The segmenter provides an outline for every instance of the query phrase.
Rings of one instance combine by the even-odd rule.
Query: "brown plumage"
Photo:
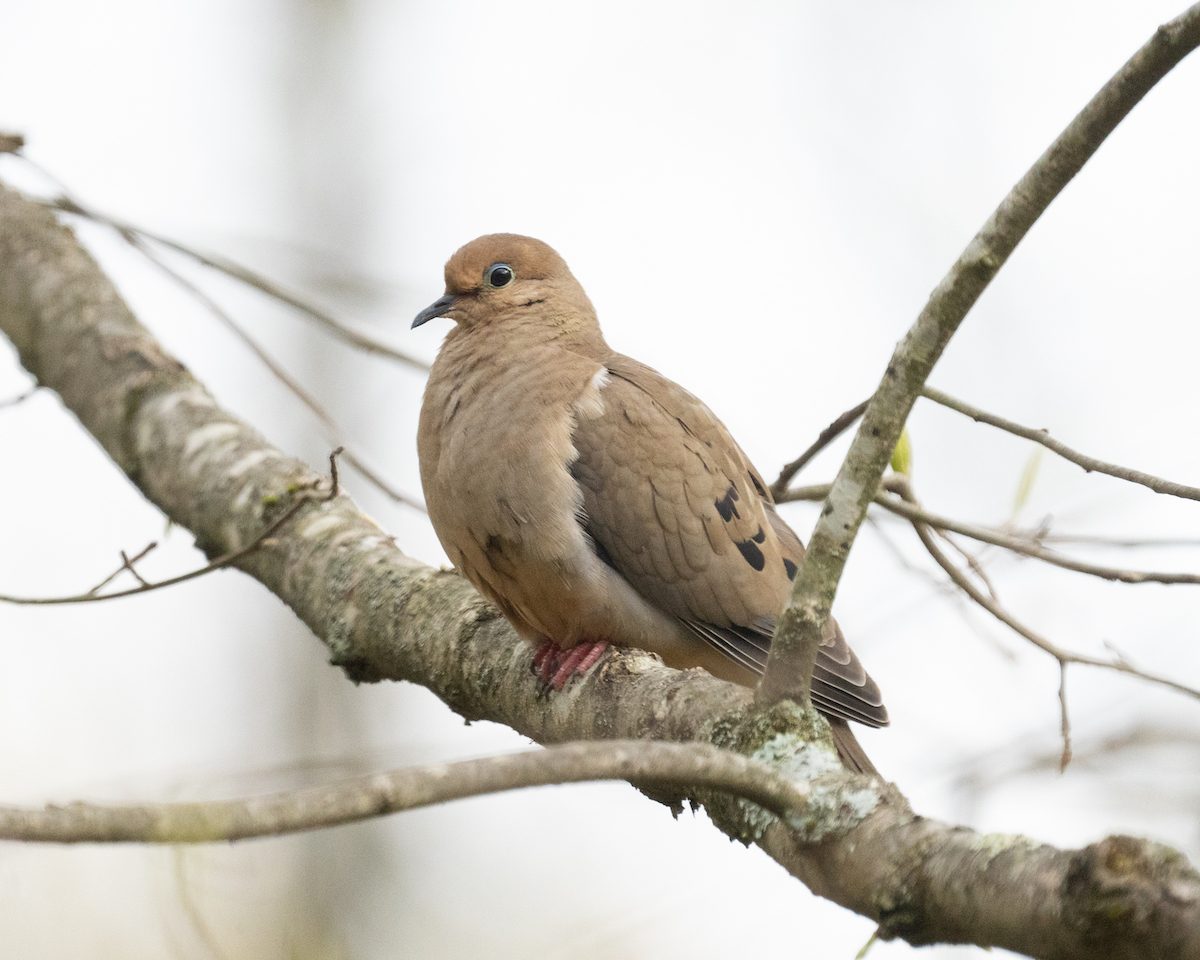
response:
[[[762,478],[716,416],[696,397],[647,366],[613,351],[601,335],[592,304],[559,255],[539,240],[499,233],[479,238],[457,251],[445,267],[446,295],[417,316],[414,327],[440,315],[455,321],[431,370],[421,412],[418,441],[422,480],[432,523],[451,561],[532,642],[552,641],[562,648],[602,641],[654,651],[673,667],[701,666],[726,679],[751,686],[762,671],[776,620],[787,599],[804,546],[778,515]],[[832,621],[815,667],[813,702],[831,721],[842,756],[855,768],[872,770],[846,725],[848,719],[879,727],[888,722],[881,695]]]

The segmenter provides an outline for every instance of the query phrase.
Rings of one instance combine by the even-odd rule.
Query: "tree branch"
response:
[[[825,504],[794,583],[791,601],[780,619],[757,696],[763,703],[798,697],[807,704],[818,646],[848,554],[912,407],[932,369],[962,320],[1033,224],[1127,114],[1158,81],[1200,43],[1200,3],[1159,29],[1110,79],[1012,189],[933,292],[928,303],[897,348],[873,397]]]
[[[637,740],[565,744],[536,751],[419,767],[352,779],[323,786],[236,800],[119,806],[105,806],[79,803],[35,809],[0,806],[0,839],[63,843],[212,843],[286,834],[338,825],[454,800],[526,787],[603,780],[638,780],[648,786],[714,790],[750,800],[786,821],[800,816],[808,804],[809,789],[788,779],[762,763],[704,744],[679,744]]]
[[[225,275],[289,307],[318,324],[336,338],[363,352],[393,360],[422,373],[428,372],[428,364],[348,326],[337,318],[247,267],[226,258],[207,255],[180,242],[108,216],[79,203],[62,188],[61,195],[44,203],[54,209],[90,220],[113,229],[128,241],[148,241],[186,257],[208,268]],[[24,160],[61,187],[60,183],[50,173],[23,156]]]
[[[350,449],[344,441],[345,432],[329,411],[282,366],[230,313],[194,283],[167,263],[140,234],[118,231],[132,248],[137,251],[181,288],[199,302],[266,367],[268,371],[326,427],[331,442],[342,450],[342,459],[378,490],[394,502],[425,513],[425,508],[419,499],[394,487]]]
[[[778,499],[783,495],[791,481],[807,464],[862,416],[866,409],[869,401],[864,401],[845,411],[823,429],[814,442],[794,460],[784,466],[770,488],[773,497]]]
[[[1146,672],[1134,667],[1122,657],[1107,660],[1065,650],[1019,621],[1001,605],[978,589],[969,579],[945,554],[937,544],[928,526],[919,520],[913,519],[913,526],[925,549],[956,585],[973,601],[1016,633],[1055,658],[1060,664],[1073,663],[1107,669],[1137,677],[1148,682],[1163,686],[1196,699],[1200,699],[1200,690],[1165,676]],[[917,506],[917,501],[906,481],[902,481],[895,486],[909,502]]]
[[[317,481],[313,480],[307,487],[297,489],[289,488],[289,495],[293,496],[292,502],[281,514],[269,523],[247,544],[216,557],[202,567],[155,582],[147,582],[133,570],[132,563],[122,552],[123,566],[99,584],[84,593],[55,597],[23,597],[0,593],[0,603],[29,606],[71,605],[97,602],[133,596],[177,585],[206,575],[222,568],[237,565],[265,543],[297,515],[309,500],[314,498]],[[124,570],[129,570],[138,581],[138,586],[104,593],[98,592]],[[320,497],[326,499],[337,496],[338,486],[335,471],[330,493]],[[330,456],[331,469],[336,471],[336,457],[339,450]],[[138,559],[156,545],[152,544],[133,559]]]
[[[1032,429],[979,409],[934,388],[925,386],[921,394],[936,403],[973,419],[1039,444],[1088,472],[1097,472],[1147,487],[1157,493],[1193,500],[1200,500],[1200,488],[1194,487],[1160,478],[1142,471],[1105,462],[1077,451],[1056,440],[1044,429]]]
[[[879,922],[881,935],[914,943],[961,942],[1001,946],[1037,957],[1092,958],[1098,941],[1112,959],[1193,957],[1200,949],[1200,877],[1179,853],[1148,841],[1114,837],[1073,852],[1010,836],[986,836],[917,816],[893,787],[843,770],[818,715],[787,703],[756,709],[750,692],[697,671],[671,671],[647,653],[614,650],[583,680],[547,701],[531,669],[531,651],[488,604],[456,574],[431,569],[403,555],[386,535],[343,495],[326,501],[304,500],[289,523],[236,562],[291,607],[330,649],[332,660],[356,680],[404,679],[427,687],[461,715],[504,723],[538,741],[648,739],[708,743],[762,762],[810,792],[802,817],[787,824],[754,805],[703,789],[694,793],[719,829],[744,842],[756,844],[817,893]],[[63,401],[133,482],[175,522],[190,528],[210,556],[232,553],[254,542],[291,490],[305,489],[319,478],[310,468],[276,450],[217,404],[194,378],[138,323],[91,258],[46,209],[0,187],[0,329],[13,341],[25,366]]]
[[[958,521],[930,511],[922,505],[879,492],[872,501],[887,510],[912,522],[918,522],[943,532],[954,533],[1009,550],[1061,568],[1111,581],[1132,584],[1150,583],[1200,585],[1200,574],[1177,572],[1135,570],[1097,564],[1071,557],[1044,547],[1033,536],[1012,534],[1000,529]],[[827,498],[832,484],[821,484],[786,491],[777,502],[818,501]]]

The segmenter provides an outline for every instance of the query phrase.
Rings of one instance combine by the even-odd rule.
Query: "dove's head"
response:
[[[512,234],[490,234],[478,238],[461,247],[445,265],[445,295],[418,314],[411,325],[415,328],[436,317],[446,317],[465,327],[496,323],[546,323],[558,326],[568,323],[595,324],[595,315],[591,303],[563,260],[550,246],[533,238]]]

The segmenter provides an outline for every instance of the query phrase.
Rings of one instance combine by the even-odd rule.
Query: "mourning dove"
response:
[[[763,671],[776,621],[787,601],[804,545],[777,513],[763,479],[717,417],[698,398],[654,370],[611,349],[602,336],[593,306],[559,254],[539,240],[500,233],[478,238],[458,250],[445,266],[445,295],[415,317],[414,328],[438,316],[454,320],[430,373],[420,416],[418,446],[422,483],[433,527],[453,564],[500,609],[521,637],[541,646],[533,662],[554,688],[592,665],[609,643],[652,651],[676,668],[700,666],[725,679],[752,686]],[[834,623],[830,621],[816,664],[811,693],[813,703],[831,722],[839,752],[851,768],[874,772],[845,721],[880,727],[889,721],[878,690]]]

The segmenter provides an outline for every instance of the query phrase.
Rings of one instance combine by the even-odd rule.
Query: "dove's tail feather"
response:
[[[833,740],[839,755],[845,765],[852,771],[869,775],[880,776],[878,771],[863,750],[847,723],[841,720],[831,719],[830,723]]]

